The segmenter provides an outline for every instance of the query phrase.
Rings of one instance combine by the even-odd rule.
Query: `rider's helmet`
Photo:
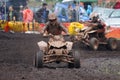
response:
[[[93,22],[95,23],[99,21],[99,15],[95,15],[97,16],[93,16],[92,21]]]
[[[54,14],[56,13],[50,13],[48,16],[48,20],[51,22],[56,22],[57,18],[58,17]]]

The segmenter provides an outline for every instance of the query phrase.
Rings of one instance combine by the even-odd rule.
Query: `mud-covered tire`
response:
[[[68,68],[74,68],[74,63],[68,63]]]
[[[70,41],[74,42],[75,41],[75,37],[73,36],[68,37],[70,38]]]
[[[80,68],[80,55],[79,51],[76,50],[74,53],[73,58],[74,56],[74,67],[76,68]]]
[[[74,68],[74,63],[68,63],[68,68]],[[72,56],[73,56],[74,52],[75,51],[70,51],[69,55]]]
[[[41,51],[40,51],[36,53],[35,58],[35,67],[40,68],[44,67],[43,66],[43,61],[44,53]]]
[[[75,41],[77,42],[73,43],[73,45],[72,49],[77,50],[79,50],[80,46],[80,42],[79,41]]]
[[[96,51],[98,49],[99,45],[99,41],[95,38],[91,38],[90,41],[89,45],[90,43],[90,48]]]
[[[111,50],[116,50],[117,48],[117,40],[114,38],[109,38],[107,41],[107,48]]]

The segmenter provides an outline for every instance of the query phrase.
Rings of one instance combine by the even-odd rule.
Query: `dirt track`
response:
[[[97,51],[91,51],[91,50],[84,47],[80,47],[80,51],[81,59],[80,58],[81,64],[81,68],[79,69],[71,69],[67,68],[67,65],[63,63],[59,64],[52,63],[52,64],[45,65],[45,67],[41,69],[36,69],[33,65],[34,54],[39,50],[38,45],[37,47],[37,42],[41,40],[46,40],[46,39],[37,34],[23,34],[17,33],[11,34],[13,33],[8,33],[0,32],[0,80],[120,80],[120,41],[118,41],[118,49],[115,51],[110,51],[108,50],[104,47],[99,47],[101,48]]]

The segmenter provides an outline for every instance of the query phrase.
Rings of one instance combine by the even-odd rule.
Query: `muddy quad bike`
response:
[[[107,48],[111,50],[113,50],[117,49],[117,40],[116,39],[111,37],[112,38],[106,38],[104,33],[104,29],[93,29],[89,31],[85,32],[87,28],[88,30],[89,27],[85,28],[84,28],[80,30],[78,34],[73,37],[75,38],[72,38],[72,41],[79,41],[85,44],[89,47],[94,50],[97,50],[99,46],[99,45],[104,44],[102,45],[106,45]]]
[[[44,67],[43,66],[43,64],[51,63],[54,62],[58,63],[62,62],[66,62],[68,63],[68,67],[71,68],[75,67],[76,68],[80,68],[80,59],[79,52],[77,50],[73,50],[72,47],[73,43],[68,41],[64,41],[63,37],[62,37],[59,35],[51,35],[49,41],[47,43],[43,41],[38,42],[38,45],[40,49],[39,52],[36,53],[35,58],[35,67],[40,68]]]

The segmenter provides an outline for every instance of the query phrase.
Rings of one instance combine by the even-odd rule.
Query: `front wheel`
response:
[[[76,50],[73,56],[74,58],[74,67],[76,68],[80,68],[80,56],[79,51]]]
[[[68,63],[68,67],[71,68],[80,68],[80,56],[79,51],[75,50],[77,51],[73,51],[69,54],[73,57],[73,60],[74,58],[73,63]]]
[[[95,38],[91,38],[90,41],[90,47],[94,50],[96,51],[98,49],[99,45],[99,41]]]
[[[74,68],[74,63],[68,63],[68,67],[70,68]],[[72,56],[73,56],[74,52],[75,51],[70,51],[69,55]]]
[[[36,53],[35,58],[35,67],[40,68],[44,67],[43,66],[43,61],[44,53],[41,51],[40,51]]]

